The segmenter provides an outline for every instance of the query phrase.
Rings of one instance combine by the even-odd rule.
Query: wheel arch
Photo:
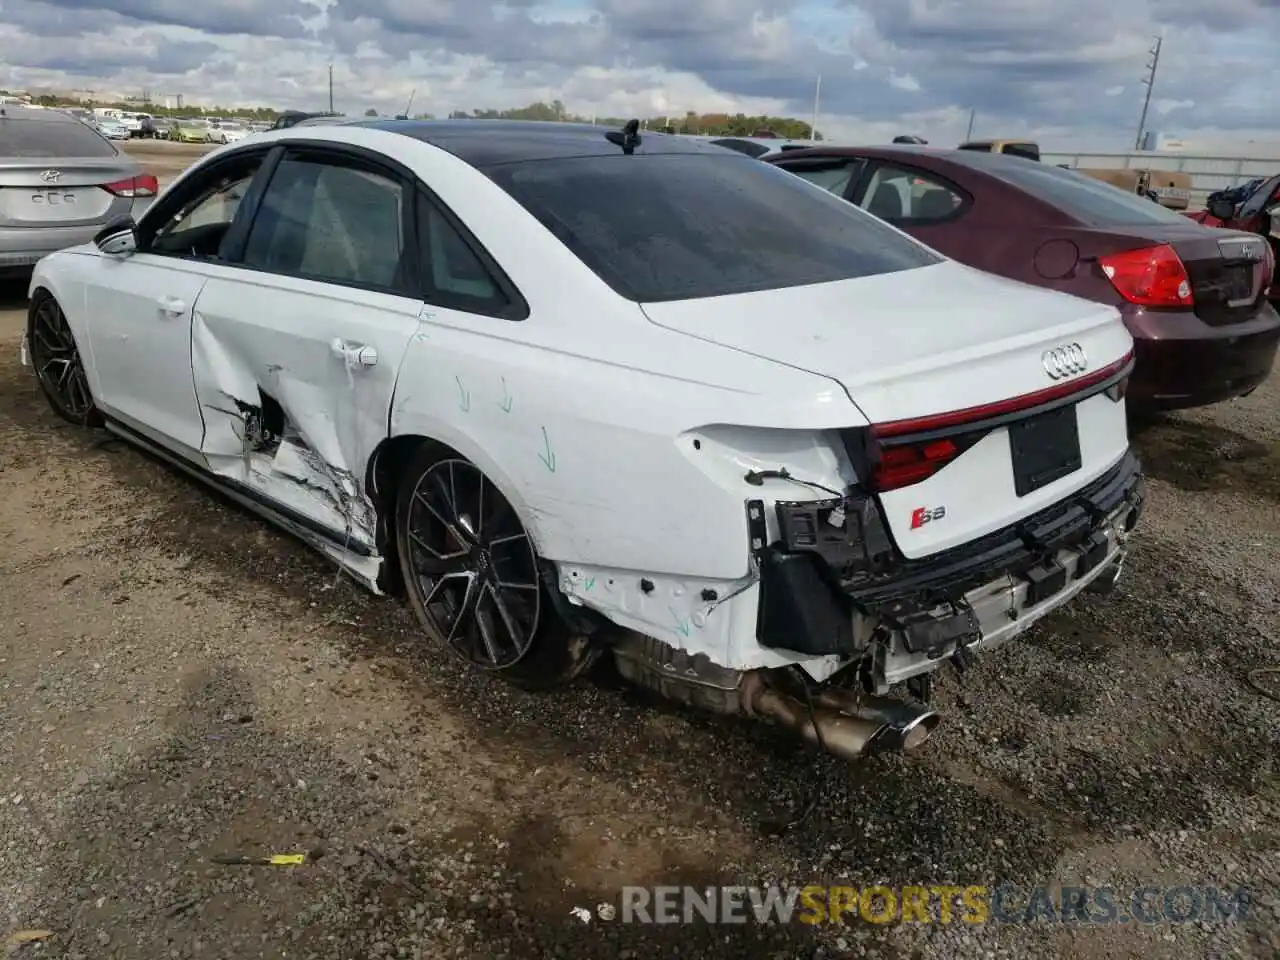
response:
[[[434,450],[440,458],[456,457],[468,460],[481,470],[513,507],[540,557],[541,541],[534,514],[509,475],[477,445],[460,435],[451,443],[425,433],[405,432],[387,436],[381,441],[370,455],[366,469],[365,488],[374,506],[377,522],[375,537],[378,550],[385,560],[396,556],[395,508],[400,486],[409,463],[422,447],[427,446]],[[397,563],[384,561],[380,589],[399,596],[403,591],[403,585]]]

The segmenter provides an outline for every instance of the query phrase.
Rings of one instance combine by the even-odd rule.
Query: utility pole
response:
[[[976,117],[976,108],[971,108],[967,129],[964,142],[968,143],[971,141]]]
[[[816,126],[818,121],[821,86],[821,75],[819,74],[816,80],[813,112],[811,123],[810,141],[817,142],[817,131]]]
[[[1135,150],[1141,150],[1147,117],[1162,47],[1162,35],[1155,38],[1154,44],[1149,53],[1150,61],[1147,65],[1147,73],[1141,82],[1146,86],[1146,90],[1135,143]]]
[[[328,65],[329,110],[330,115],[334,112],[333,74],[333,65],[331,61]]]

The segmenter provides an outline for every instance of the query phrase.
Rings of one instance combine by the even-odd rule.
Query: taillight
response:
[[[1263,268],[1264,270],[1262,288],[1262,295],[1266,297],[1270,296],[1272,283],[1275,273],[1276,263],[1274,250],[1268,241],[1264,255]]]
[[[913,485],[929,478],[955,459],[962,451],[960,446],[951,439],[937,439],[928,441],[888,446],[875,445],[871,465],[870,487],[875,492],[884,492]],[[875,428],[872,429],[873,444],[875,440]]]
[[[1172,247],[1166,244],[1098,257],[1100,266],[1117,291],[1128,301],[1137,305],[1157,307],[1188,307],[1193,305],[1191,282],[1185,266]]]
[[[144,174],[138,176],[101,185],[102,188],[117,196],[129,198],[137,198],[154,197],[158,192],[158,180],[154,175]]]

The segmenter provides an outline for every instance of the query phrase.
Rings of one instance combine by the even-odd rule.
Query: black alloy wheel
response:
[[[55,299],[46,292],[38,292],[31,303],[28,319],[28,348],[32,365],[42,390],[55,413],[68,422],[83,426],[95,426],[101,421],[90,390],[78,347],[64,313]]]

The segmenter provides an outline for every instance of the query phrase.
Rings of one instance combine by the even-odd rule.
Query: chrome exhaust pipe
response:
[[[915,749],[926,742],[942,718],[926,706],[875,696],[859,696],[853,691],[827,690],[815,696],[812,713],[807,703],[766,685],[758,672],[744,676],[744,706],[750,715],[770,718],[797,732],[807,741],[823,747],[828,752],[848,761],[854,761],[872,753]]]

